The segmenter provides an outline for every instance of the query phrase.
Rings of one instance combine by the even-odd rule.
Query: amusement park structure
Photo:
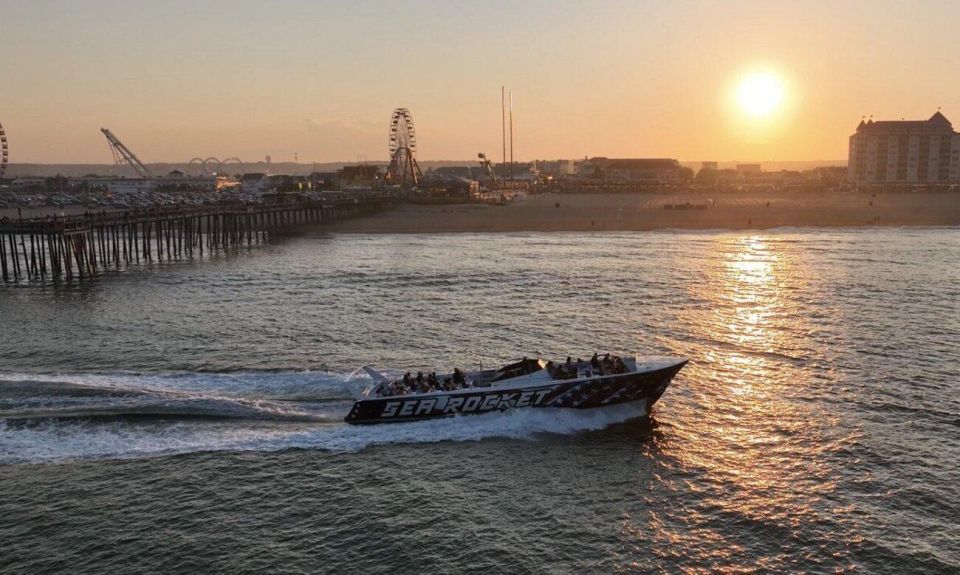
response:
[[[492,162],[488,158],[482,151],[478,155],[478,159],[488,178],[495,181],[496,176],[492,166]]]
[[[227,166],[232,165],[240,166],[243,161],[236,157],[232,157],[221,160],[215,157],[204,158],[196,157],[189,161],[188,166],[188,171],[191,171],[194,166],[200,167],[200,176],[205,176],[214,173],[219,174],[228,169]]]
[[[103,133],[107,140],[117,165],[121,165],[126,164],[131,166],[141,178],[147,179],[152,177],[150,170],[142,163],[132,151],[128,148],[108,129],[101,128],[101,132]]]
[[[9,158],[8,141],[3,127],[0,123],[0,177],[4,176]]]
[[[416,159],[416,139],[414,126],[411,113],[407,108],[396,108],[392,114],[388,141],[391,160],[388,169],[386,178],[389,183],[407,188],[418,186],[422,179],[422,173]]]

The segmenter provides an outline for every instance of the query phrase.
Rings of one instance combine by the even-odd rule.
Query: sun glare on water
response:
[[[754,118],[765,118],[777,112],[781,107],[785,95],[784,82],[777,76],[767,72],[755,72],[745,76],[737,86],[736,95],[736,100],[741,110],[748,116]]]

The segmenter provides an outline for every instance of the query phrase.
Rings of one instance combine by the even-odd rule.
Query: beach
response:
[[[331,226],[331,230],[341,232],[374,233],[516,232],[521,231],[617,231],[671,229],[765,229],[784,227],[938,226],[960,226],[960,192],[879,193],[829,193],[745,192],[741,193],[682,193],[670,194],[648,193],[549,193],[526,196],[504,206],[467,204],[457,205],[402,205],[397,209],[354,220],[340,222]]]
[[[327,226],[330,231],[349,233],[419,233],[561,231],[632,231],[666,229],[767,229],[783,227],[945,226],[960,226],[960,192],[877,193],[857,192],[805,192],[753,191],[713,193],[547,193],[526,195],[503,206],[480,204],[442,204],[430,205],[403,203],[395,209],[356,219],[346,220]],[[81,214],[88,211],[114,211],[120,208],[69,206],[46,207],[0,208],[0,219],[9,219]]]

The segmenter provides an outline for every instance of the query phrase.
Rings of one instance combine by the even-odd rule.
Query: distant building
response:
[[[575,174],[575,162],[572,160],[566,160],[565,159],[550,161],[539,161],[535,163],[538,171],[545,176],[556,178],[564,178]]]
[[[301,192],[309,188],[307,177],[295,175],[270,175],[269,179],[271,183],[271,188],[279,193]]]
[[[960,181],[960,135],[953,130],[951,122],[938,111],[926,121],[861,121],[855,133],[849,139],[849,152],[847,176],[850,182],[858,184],[906,184],[943,183]]]
[[[606,181],[657,184],[670,184],[679,183],[681,179],[681,166],[677,159],[613,159],[602,157],[596,157],[577,163],[576,172],[578,177],[590,179],[597,179]]]
[[[476,195],[479,191],[480,187],[478,180],[457,176],[445,175],[438,170],[434,170],[425,174],[422,184],[426,195],[434,198],[441,197],[454,197],[469,198]]]
[[[455,178],[473,178],[473,166],[443,166],[435,168],[435,172],[442,177]]]
[[[743,174],[758,174],[762,173],[762,169],[761,164],[755,163],[748,164],[736,164],[736,172]]]
[[[373,164],[345,165],[338,173],[338,178],[341,189],[354,188],[366,188],[373,187],[382,180],[382,174],[380,166]]]
[[[702,161],[700,170],[718,170],[719,166],[718,162],[714,161]]]
[[[828,166],[826,167],[819,167],[803,172],[804,179],[808,181],[816,182],[834,185],[844,183],[847,179],[847,168],[838,166]]]
[[[11,180],[7,180],[9,189],[13,191],[41,191],[45,189],[46,182],[45,178],[29,177],[16,177]]]
[[[268,177],[263,173],[244,173],[240,179],[240,183],[241,191],[245,193],[260,193],[265,192],[271,189],[272,185]]]
[[[314,190],[323,191],[337,190],[338,176],[336,172],[313,172],[308,177],[310,183],[310,187]]]
[[[532,172],[535,168],[535,164],[531,162],[512,162],[514,163],[498,164],[493,167],[495,173],[499,178],[514,179],[530,179]]]

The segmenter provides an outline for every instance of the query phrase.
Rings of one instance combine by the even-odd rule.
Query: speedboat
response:
[[[403,380],[389,378],[370,367],[363,368],[373,379],[373,383],[362,391],[345,419],[349,424],[367,424],[412,421],[525,408],[597,409],[615,405],[630,403],[641,407],[641,416],[649,415],[651,407],[661,397],[672,379],[689,360],[681,357],[649,356],[626,357],[595,354],[591,360],[557,363],[525,358],[500,368],[463,372],[457,369],[453,373],[414,380],[407,375]]]

